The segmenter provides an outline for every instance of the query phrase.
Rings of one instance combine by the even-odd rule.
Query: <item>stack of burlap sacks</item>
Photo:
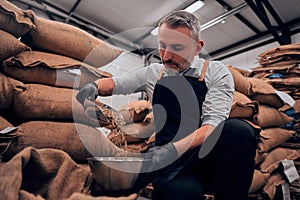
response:
[[[276,90],[282,91],[290,95],[296,102],[293,110],[289,112],[294,118],[294,123],[290,125],[292,125],[294,130],[300,132],[300,92],[299,88],[300,84],[300,43],[294,43],[296,44],[283,45],[266,51],[260,54],[258,59],[259,65],[258,67],[252,69],[252,72],[247,76],[252,77],[256,77],[261,79],[267,82],[273,86]]]
[[[266,51],[260,54],[258,59],[259,65],[258,67],[252,69],[250,76],[260,78],[269,83],[275,88],[279,90],[287,93],[295,99],[300,99],[300,88],[299,90],[300,82],[300,69],[299,65],[300,61],[300,43],[296,43],[294,44],[284,45]]]
[[[285,105],[283,106],[279,104],[275,106],[274,103],[275,102],[274,97],[271,99],[267,99],[263,102],[277,108],[282,112],[288,115],[294,119],[282,128],[292,131],[296,132],[291,136],[287,137],[285,141],[281,141],[278,144],[279,147],[274,149],[273,152],[279,148],[283,148],[287,151],[300,151],[299,141],[300,123],[300,96],[299,90],[300,80],[299,78],[300,70],[299,66],[300,62],[300,46],[299,42],[294,44],[284,45],[273,48],[261,53],[258,57],[259,66],[252,69],[252,71],[239,70],[243,75],[249,79],[259,79],[270,85],[275,89],[287,93],[296,101],[293,107]],[[300,195],[300,183],[299,178],[290,184],[291,196],[295,199],[299,199]],[[296,156],[294,160],[297,169],[299,174],[300,170],[300,165],[299,160]],[[285,159],[287,154],[281,153],[281,159]],[[276,135],[284,135],[278,131]],[[280,183],[277,183],[278,187],[279,188]],[[257,100],[255,97],[252,99]],[[287,178],[282,178],[285,180]]]
[[[115,60],[123,51],[109,44],[74,26],[38,17],[33,11],[29,10],[24,11],[7,1],[0,1],[0,61],[1,65],[0,76],[0,130],[9,127],[19,127],[14,131],[0,136],[0,153],[3,161],[7,161],[26,147],[45,148],[52,148],[66,151],[77,163],[87,163],[86,157],[101,155],[114,155],[120,152],[119,148],[108,143],[106,137],[98,130],[94,128],[99,126],[98,122],[87,116],[85,111],[81,105],[75,98],[79,88],[86,83],[104,77],[108,77],[112,74],[97,69]],[[139,134],[138,131],[143,130],[153,133],[153,126],[145,128],[143,124],[132,125],[127,121],[128,126],[125,126],[125,130],[133,134]]]
[[[260,194],[262,199],[273,199],[279,186],[287,182],[287,181],[280,166],[281,161],[285,159],[296,161],[300,156],[300,152],[298,149],[284,148],[281,145],[295,137],[296,137],[296,131],[291,129],[286,128],[288,124],[294,121],[293,117],[290,116],[284,112],[293,107],[289,106],[276,94],[274,89],[270,84],[259,78],[244,76],[246,72],[230,66],[227,67],[233,75],[236,90],[232,107],[230,117],[234,117],[243,118],[251,123],[261,129],[259,136],[258,135],[259,140],[256,158],[256,167],[252,184],[248,196],[256,198]],[[237,105],[240,110],[237,114],[236,110]]]
[[[108,44],[73,26],[40,18],[31,11],[24,11],[6,1],[0,1],[0,56],[1,70],[0,75],[1,83],[0,88],[1,92],[0,99],[0,130],[7,127],[18,126],[17,130],[0,137],[0,152],[4,161],[8,161],[16,154],[28,146],[39,148],[53,148],[65,151],[77,162],[85,163],[87,157],[108,149],[113,149],[112,152],[104,152],[114,155],[119,153],[119,148],[110,147],[102,133],[92,127],[97,125],[87,117],[83,108],[75,99],[78,89],[87,82],[103,77],[108,77],[112,75],[95,69],[103,66],[117,58],[122,51]],[[228,66],[234,77],[236,89],[230,117],[236,117],[245,119],[261,130],[259,136],[260,140],[256,158],[256,169],[249,195],[265,193],[270,198],[274,197],[277,186],[287,181],[278,167],[283,159],[297,160],[300,156],[299,150],[280,146],[295,137],[296,131],[281,127],[294,120],[284,112],[286,109],[282,100],[275,94],[272,86],[260,78],[243,76],[236,68]],[[145,126],[141,123],[131,123],[127,121],[126,132],[134,136],[149,136],[153,130],[153,127]],[[145,140],[134,137],[127,137],[126,141],[137,142],[142,142]],[[80,69],[81,75],[79,76],[71,72]],[[88,142],[92,146],[87,147]],[[137,152],[141,146],[137,146]]]

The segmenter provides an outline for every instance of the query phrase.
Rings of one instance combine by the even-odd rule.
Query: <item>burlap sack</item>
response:
[[[0,0],[0,29],[5,31],[13,35],[17,38],[21,37],[22,36],[30,30],[34,28],[35,28],[35,26],[32,22],[30,18],[27,17],[25,12],[24,11],[13,4],[6,0],[2,0],[1,2]]]
[[[252,121],[256,124],[262,128],[265,128],[282,126],[292,121],[293,119],[293,118],[289,116],[282,112],[281,112],[277,109],[263,105],[259,105],[259,112],[255,115],[253,116]]]
[[[296,77],[290,77],[282,79],[281,78],[271,79],[266,80],[266,82],[272,85],[276,85],[291,86],[299,87],[300,85],[300,78],[295,76]]]
[[[252,96],[251,99],[260,103],[261,104],[263,104],[271,106],[275,108],[281,108],[284,104],[284,102],[279,98],[277,94],[256,94]]]
[[[230,71],[233,77],[235,86],[235,90],[244,94],[245,94],[247,97],[249,92],[248,92],[250,85],[250,84],[247,77],[244,77],[240,72],[230,65],[227,65],[227,67]]]
[[[251,71],[244,69],[237,68],[233,67],[233,68],[243,75],[245,77],[249,77],[251,73]]]
[[[263,52],[264,53],[259,54],[259,60],[267,60],[273,57],[271,56],[279,52],[294,51],[299,51],[300,47],[300,43],[292,43],[294,44],[283,45],[273,48],[270,49]]]
[[[85,68],[94,68],[82,62],[65,56],[50,53],[34,51],[27,51],[11,57],[3,62],[2,68],[5,74],[9,76],[19,80],[25,83],[35,83],[42,84],[59,87],[78,88],[77,79],[79,79],[77,74],[68,71],[74,69]],[[102,74],[100,70],[94,69],[95,71],[99,71],[100,76],[96,77],[101,79],[102,75],[109,75],[109,73],[103,73]]]
[[[245,95],[235,90],[233,100],[229,117],[232,118],[252,118],[258,111],[259,106],[258,102],[253,101],[250,99]]]
[[[7,127],[12,127],[13,125],[4,118],[1,116],[0,117],[0,131]]]
[[[265,78],[273,74],[273,73],[262,71],[264,72],[252,72],[251,77],[261,79]]]
[[[267,182],[263,188],[263,191],[267,194],[270,199],[274,199],[276,192],[276,187],[280,186],[281,185],[286,182],[285,178],[279,173],[275,173],[277,174],[274,174],[269,178]]]
[[[250,103],[252,100],[244,94],[238,91],[234,91],[233,102],[234,105],[234,102],[238,102],[242,104]]]
[[[263,187],[267,182],[270,176],[270,174],[268,173],[264,173],[260,171],[255,169],[254,172],[252,182],[249,190],[248,193],[252,193],[257,191]]]
[[[260,164],[267,156],[269,154],[266,152],[260,152],[257,148],[255,158],[255,165],[256,165]]]
[[[300,61],[299,55],[298,54],[296,59],[294,56],[284,56],[280,58],[278,58],[275,60],[269,60],[265,62],[261,62],[261,65],[264,66],[272,67],[276,67],[284,65],[294,65],[299,63]]]
[[[36,29],[33,29],[28,33],[22,37],[22,41],[29,46],[35,49],[43,51],[51,52],[71,57],[77,60],[82,61],[91,65],[97,68],[101,67],[109,63],[120,55],[122,51],[113,46],[106,43],[95,37],[87,32],[80,29],[74,26],[60,22],[49,20],[36,16],[32,11],[30,15],[32,20],[36,26]]]
[[[0,113],[7,111],[11,106],[13,102],[13,98],[14,92],[13,92],[15,87],[23,87],[23,83],[8,77],[0,72]]]
[[[16,38],[12,35],[4,31],[0,30],[0,63],[1,65],[2,61],[10,57],[18,54],[24,51],[29,50],[30,50],[30,47],[27,46],[21,42]]]
[[[273,86],[265,81],[261,79],[250,77],[252,78],[249,78],[250,87],[249,88],[249,92],[248,96],[253,100],[255,100],[262,104],[264,104],[272,106],[276,108],[279,108],[283,106],[284,104],[282,100],[280,98],[275,92],[275,90]]]
[[[278,168],[281,161],[285,159],[291,160],[295,160],[299,158],[300,158],[300,154],[299,150],[297,150],[289,149],[285,148],[278,147],[269,152],[268,156],[265,159],[259,166],[259,168],[262,172],[271,173],[276,169]]]
[[[249,96],[251,96],[258,93],[261,94],[275,94],[274,88],[272,86],[261,79],[251,77],[248,79],[250,84],[249,92]]]
[[[294,108],[296,114],[300,113],[300,99],[298,99],[295,101]]]
[[[269,128],[267,129],[263,129],[260,133],[260,135],[258,145],[258,150],[261,152],[267,152],[285,142],[293,136],[295,135],[295,131],[281,128]]]
[[[111,73],[103,71],[99,69],[98,69],[86,64],[85,64],[80,67],[80,77],[78,82],[77,80],[75,86],[79,85],[78,88],[80,88],[85,85],[85,84],[89,82],[93,82],[97,80],[97,79],[111,77],[112,75]]]
[[[13,111],[14,115],[20,122],[24,122],[34,120],[46,120],[59,121],[76,122],[95,126],[99,126],[87,117],[81,104],[77,101],[75,97],[78,91],[67,88],[60,88],[37,84],[24,84],[24,87],[20,88],[20,87],[14,89],[14,94]]]
[[[119,111],[122,113],[124,121],[128,124],[131,123],[136,123],[140,122],[144,120],[146,115],[148,114],[151,108],[151,104],[149,101],[143,100],[137,100],[139,101],[134,101],[127,104],[121,107]]]
[[[52,149],[37,149],[29,147],[25,149],[0,168],[0,183],[1,199],[12,200],[42,200],[46,199],[49,200],[66,199],[75,192],[83,192],[89,184],[88,180],[90,180],[90,170],[87,168],[77,164],[63,151]]]
[[[12,141],[8,149],[3,155],[4,160],[9,160],[16,154],[25,148],[30,146],[37,148],[52,148],[62,150],[68,153],[74,161],[86,162],[88,157],[100,155],[114,155],[121,151],[105,138],[103,134],[94,128],[85,125],[72,123],[68,123],[48,121],[30,121],[22,124],[18,126],[17,132],[20,136]],[[101,146],[93,146],[93,140],[97,140],[97,143],[101,143]]]
[[[251,74],[255,74],[259,72],[276,72],[280,71],[281,73],[284,72],[289,72],[294,69],[297,69],[297,65],[295,64],[291,64],[293,65],[282,65],[275,67],[268,67],[270,66],[262,67],[261,66],[254,68],[252,68],[253,72],[252,70]]]

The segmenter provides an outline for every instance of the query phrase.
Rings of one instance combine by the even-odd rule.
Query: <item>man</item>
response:
[[[94,100],[98,95],[127,94],[146,89],[152,102],[155,130],[156,134],[154,147],[147,154],[151,155],[152,164],[144,169],[148,172],[145,176],[141,175],[139,179],[140,187],[150,181],[154,184],[155,199],[183,199],[196,200],[203,199],[203,195],[209,193],[214,194],[215,200],[241,200],[246,199],[253,175],[256,144],[255,130],[246,122],[236,119],[227,119],[230,112],[234,89],[233,79],[229,71],[222,63],[215,61],[208,62],[197,57],[205,43],[200,38],[200,24],[195,16],[184,11],[174,11],[160,21],[158,34],[159,50],[162,64],[153,64],[126,76],[101,79],[93,83],[89,83],[83,87],[77,95],[77,99],[82,103],[86,99]]]

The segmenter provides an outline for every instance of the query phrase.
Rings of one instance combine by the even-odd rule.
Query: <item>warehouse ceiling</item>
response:
[[[155,54],[153,50],[157,47],[157,36],[152,35],[151,32],[157,25],[159,20],[164,16],[173,10],[185,9],[196,0],[11,0],[11,2],[25,9],[31,9],[41,16],[54,20],[71,24],[79,27],[87,31],[97,37],[122,48],[144,55]],[[215,59],[223,59],[275,41],[282,45],[291,43],[291,36],[300,32],[300,0],[203,0],[204,6],[197,10],[195,13],[199,18],[202,25],[202,31],[201,36],[205,43],[205,49],[202,56],[209,56]]]

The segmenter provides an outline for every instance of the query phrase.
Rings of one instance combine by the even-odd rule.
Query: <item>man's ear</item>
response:
[[[196,51],[196,55],[198,55],[202,49],[204,45],[204,41],[202,40],[198,40],[198,43]]]

